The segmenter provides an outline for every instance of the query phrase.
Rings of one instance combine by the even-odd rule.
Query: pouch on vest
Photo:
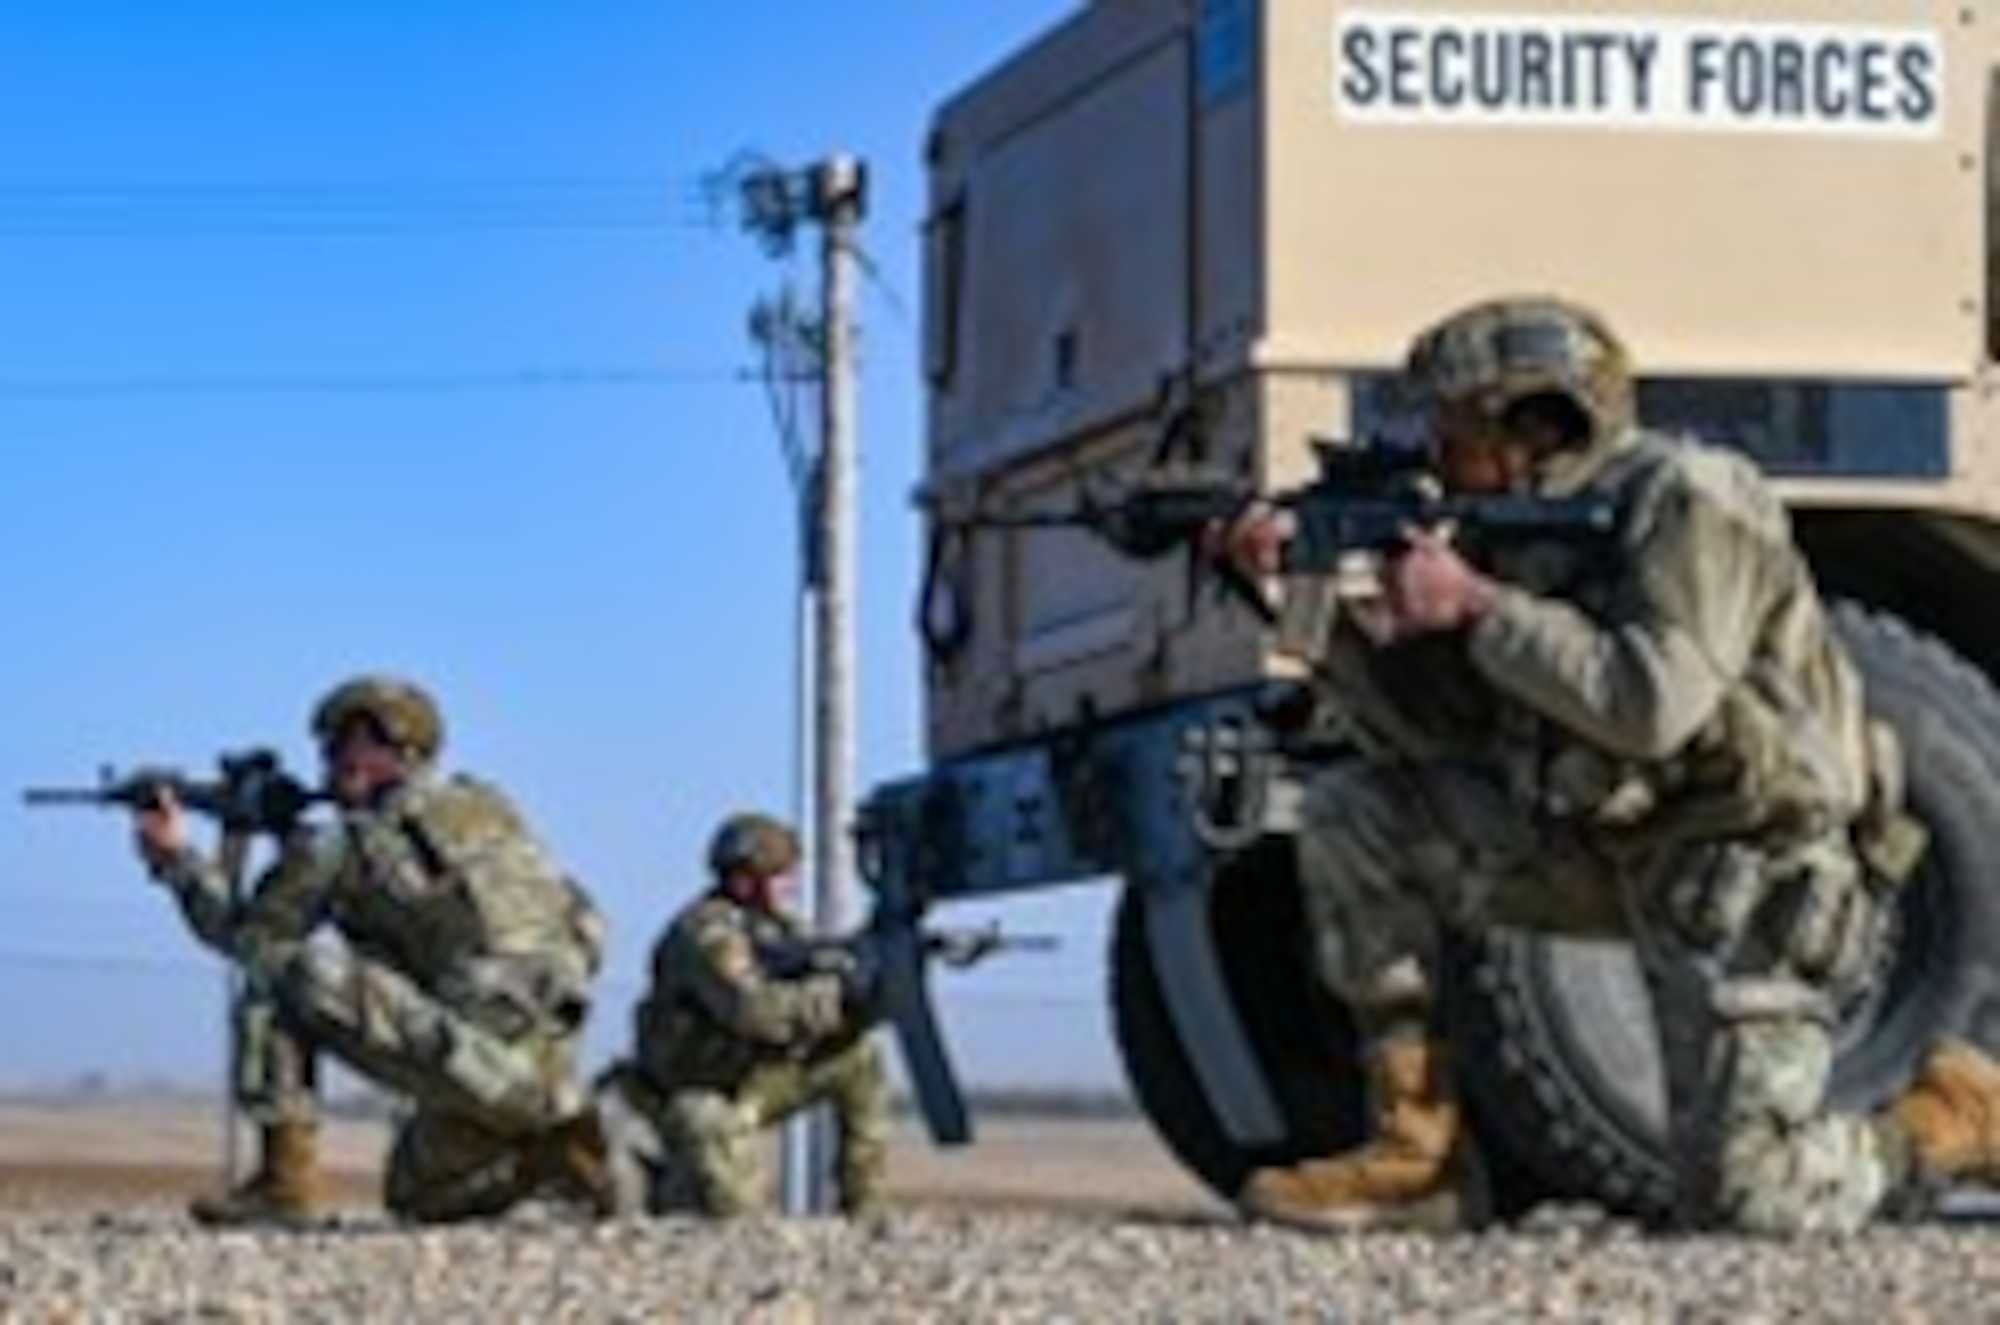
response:
[[[1683,841],[1744,837],[1794,840],[1823,832],[1832,810],[1828,793],[1796,755],[1793,744],[1801,738],[1779,710],[1748,684],[1736,685],[1724,696],[1715,714],[1690,743],[1680,762],[1677,792],[1661,812],[1674,822],[1673,836]]]
[[[1869,769],[1868,800],[1852,829],[1853,846],[1867,869],[1871,881],[1879,889],[1897,889],[1911,877],[1929,846],[1929,830],[1905,810],[1906,766],[1895,730],[1883,721],[1871,720],[1866,727]]]

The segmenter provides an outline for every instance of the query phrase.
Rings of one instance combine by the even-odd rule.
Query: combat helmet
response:
[[[709,844],[708,863],[715,875],[720,877],[738,869],[748,869],[766,878],[782,875],[796,866],[800,858],[800,846],[795,833],[781,821],[763,813],[743,812],[731,816],[717,829]]]
[[[1582,449],[1597,449],[1628,428],[1634,420],[1634,392],[1629,352],[1600,315],[1571,301],[1551,296],[1515,296],[1481,302],[1455,313],[1423,333],[1412,343],[1404,374],[1417,406],[1427,411],[1468,402],[1496,422],[1516,403],[1533,397],[1556,396],[1573,404],[1586,428]]]
[[[372,673],[348,679],[329,691],[315,707],[311,721],[312,733],[322,745],[336,738],[350,722],[363,717],[375,723],[389,740],[423,761],[435,759],[444,740],[443,720],[437,704],[421,686],[398,678]]]

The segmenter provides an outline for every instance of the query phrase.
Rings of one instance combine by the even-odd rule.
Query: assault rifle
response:
[[[803,936],[793,941],[761,948],[759,954],[766,969],[783,979],[810,973],[842,973],[877,964],[870,944],[876,937],[874,929],[865,927],[848,936]],[[1005,933],[997,921],[978,928],[924,927],[917,932],[923,957],[956,969],[968,969],[995,955],[1016,951],[1053,951],[1057,945],[1055,936],[1042,934],[1024,935]]]
[[[1050,952],[1056,949],[1058,941],[1053,935],[1043,934],[1020,935],[1003,932],[997,919],[982,927],[961,929],[926,927],[920,931],[925,955],[954,969],[966,969],[977,965],[993,955],[1014,951]]]
[[[226,831],[286,835],[311,806],[327,799],[325,793],[310,787],[287,772],[274,752],[264,748],[220,755],[216,778],[199,780],[171,767],[150,766],[122,775],[106,767],[95,788],[31,788],[23,793],[29,806],[80,805],[142,809],[159,808],[168,796],[188,810],[217,819]]]
[[[1289,514],[1294,529],[1280,556],[1285,574],[1322,575],[1349,570],[1357,554],[1376,557],[1394,553],[1415,529],[1446,532],[1474,556],[1491,545],[1545,538],[1603,538],[1612,532],[1616,514],[1610,503],[1596,497],[1546,498],[1518,494],[1476,495],[1447,493],[1415,451],[1381,445],[1357,447],[1320,444],[1320,477],[1304,487],[1284,493],[1263,494],[1239,478],[1188,467],[1164,467],[1116,490],[1086,487],[1076,504],[1065,510],[1000,513],[977,512],[943,521],[968,528],[1084,528],[1128,558],[1152,560],[1184,548],[1190,554],[1190,589],[1199,573],[1197,545],[1207,531],[1234,521],[1259,502]],[[1275,614],[1257,584],[1232,562],[1218,559],[1211,566],[1227,587],[1269,620]]]

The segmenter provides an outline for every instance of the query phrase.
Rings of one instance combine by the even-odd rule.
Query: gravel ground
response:
[[[374,1199],[380,1127],[331,1124],[325,1139],[340,1216],[314,1233],[206,1232],[179,1214],[188,1195],[213,1187],[217,1138],[211,1109],[65,1100],[57,1105],[0,1104],[0,1325],[82,1322],[443,1322],[688,1321],[767,1322],[1468,1321],[1711,1322],[1746,1325],[1785,1321],[2000,1322],[2000,1201],[1967,1207],[1960,1222],[1792,1244],[1654,1237],[1579,1210],[1546,1212],[1524,1228],[1484,1235],[1315,1237],[1242,1224],[1168,1160],[1151,1134],[1134,1122],[992,1119],[979,1146],[947,1153],[906,1132],[892,1149],[890,1217],[878,1223],[772,1219],[722,1227],[684,1220],[634,1220],[591,1227],[533,1210],[496,1226],[408,1231],[384,1220]]]
[[[2000,1320],[2000,1229],[1989,1225],[1936,1226],[1784,1245],[1729,1239],[1657,1239],[1620,1226],[1567,1223],[1501,1235],[1310,1237],[1203,1216],[1181,1219],[919,1211],[860,1226],[829,1219],[765,1220],[719,1227],[680,1219],[581,1225],[530,1213],[498,1226],[410,1232],[364,1216],[316,1233],[207,1233],[168,1213],[0,1217],[0,1320],[13,1321],[906,1321],[1515,1321],[1535,1319],[1704,1322]]]

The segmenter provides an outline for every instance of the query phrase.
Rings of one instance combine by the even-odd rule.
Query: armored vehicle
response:
[[[926,670],[928,766],[871,794],[860,823],[879,914],[893,928],[939,905],[1105,875],[1120,880],[1107,986],[1132,1091],[1176,1157],[1225,1198],[1252,1167],[1334,1148],[1361,1123],[1350,1027],[1306,973],[1291,857],[1301,752],[1273,736],[1269,702],[1293,668],[1256,614],[1191,582],[1181,561],[1125,559],[1082,530],[972,527],[952,513],[1061,511],[1097,484],[1188,459],[1276,491],[1311,477],[1315,439],[1365,437],[1393,422],[1393,373],[1410,334],[1445,312],[1496,293],[1554,292],[1599,308],[1634,348],[1648,420],[1744,448],[1782,479],[1799,534],[1884,716],[1906,743],[1910,801],[1932,839],[1903,903],[1879,993],[1847,1011],[1836,1089],[1852,1105],[1884,1099],[1928,1038],[1948,1030],[2000,1048],[2000,598],[2000,55],[1992,7],[1941,0],[1453,0],[1095,0],[949,100],[930,129],[925,328],[928,559],[918,610]],[[1646,1217],[1668,1204],[1661,1084],[1640,979],[1624,949],[1505,933],[1456,952],[1449,1001],[1496,1209],[1503,1215],[1549,1197],[1585,1198]],[[921,986],[904,981],[896,1010],[916,1088],[941,1139],[967,1134],[965,1111]]]

